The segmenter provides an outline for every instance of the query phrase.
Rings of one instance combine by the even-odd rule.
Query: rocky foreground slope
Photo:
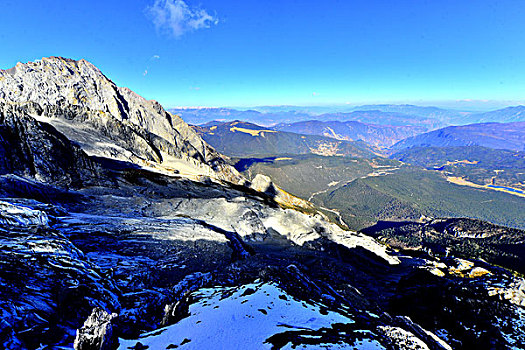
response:
[[[261,178],[250,187],[223,180],[232,175],[235,181],[238,175],[222,164],[222,158],[198,138],[175,129],[165,131],[173,137],[172,149],[157,148],[156,137],[141,138],[149,146],[142,149],[113,130],[99,125],[95,115],[118,129],[125,128],[142,137],[156,127],[143,127],[123,118],[107,103],[100,114],[92,114],[88,101],[78,110],[69,100],[55,97],[54,74],[39,83],[54,88],[31,93],[30,89],[40,89],[18,69],[45,69],[47,59],[39,63],[17,66],[16,72],[1,72],[15,77],[21,86],[4,83],[1,97],[11,96],[0,112],[0,144],[5,156],[0,180],[0,347],[13,349],[69,348],[82,349],[212,349],[280,348],[454,349],[520,347],[525,341],[523,329],[525,296],[523,280],[506,270],[482,262],[421,253],[417,257],[400,254],[368,236],[329,223],[311,207],[285,208],[275,201],[284,195],[267,179]],[[184,162],[195,159],[195,176],[169,171],[163,159],[147,160],[145,156],[155,149]],[[77,77],[72,67],[92,66],[87,63],[50,59],[66,62],[75,77],[63,80],[61,87],[80,81],[74,90],[83,92],[85,81]],[[100,144],[81,137],[75,132],[82,129],[78,119],[85,120],[88,128],[107,140]],[[125,155],[106,153],[110,139]],[[29,100],[13,102],[16,88]],[[61,110],[76,111],[71,115],[54,112]]]

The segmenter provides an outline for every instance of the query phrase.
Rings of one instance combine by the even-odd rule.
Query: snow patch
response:
[[[173,325],[144,334],[139,339],[133,340],[120,339],[120,349],[124,350],[134,346],[139,342],[151,349],[164,349],[172,344],[182,349],[271,349],[271,344],[265,342],[269,337],[275,334],[295,329],[304,329],[317,330],[321,328],[328,327],[335,323],[354,323],[349,317],[330,311],[321,313],[320,306],[296,300],[273,283],[256,283],[228,289],[223,287],[201,289],[191,294],[198,301],[189,307],[190,316]]]

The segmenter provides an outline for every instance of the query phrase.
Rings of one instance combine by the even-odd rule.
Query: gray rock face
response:
[[[434,350],[452,350],[452,348],[442,340],[435,335],[428,331],[424,329],[419,325],[414,323],[409,317],[403,316],[395,316],[395,321],[398,325],[411,332],[415,335],[420,339],[424,340],[429,349]]]
[[[250,187],[256,191],[264,193],[274,199],[278,203],[286,207],[296,207],[306,209],[313,209],[313,205],[307,201],[292,195],[283,190],[273,182],[271,178],[265,175],[257,174],[251,182]]]
[[[43,222],[45,217],[42,211],[16,205],[8,205],[4,203],[2,207],[10,209],[11,217],[19,218],[14,225],[4,224],[0,225],[0,323],[0,348],[11,349],[25,348],[36,349],[44,341],[59,342],[63,336],[64,329],[81,324],[95,307],[111,310],[119,310],[120,306],[118,296],[120,292],[114,282],[105,278],[97,267],[88,260],[84,254],[62,234],[44,225],[38,225],[38,219]],[[23,222],[28,216],[32,218],[25,227]]]
[[[31,208],[23,206],[15,205],[0,200],[0,225],[5,226],[41,226],[48,226],[49,222],[49,218],[46,212],[39,210],[35,210]]]
[[[77,334],[75,339],[74,346],[74,350],[111,350],[114,342],[113,338],[113,327],[111,321],[118,315],[108,313],[104,310],[100,308],[94,308],[91,314],[87,319],[81,329],[77,330]]]
[[[95,181],[97,174],[97,169],[85,153],[50,125],[40,122],[29,116],[29,109],[18,106],[0,103],[0,174],[14,173],[18,175],[31,177],[43,182],[59,184],[60,185],[78,187],[84,184]]]
[[[78,143],[88,154],[128,161],[141,165],[163,166],[165,170],[173,170],[181,159],[195,173],[233,182],[243,182],[242,177],[231,167],[227,165],[221,155],[207,144],[179,117],[167,113],[158,102],[145,99],[126,88],[119,88],[92,64],[84,60],[77,61],[55,57],[51,57],[25,64],[20,63],[8,70],[0,70],[0,101],[24,105],[30,102],[33,117],[51,124],[68,138]]]

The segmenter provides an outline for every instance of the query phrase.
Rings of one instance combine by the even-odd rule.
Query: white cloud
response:
[[[145,69],[143,73],[143,76],[147,76],[149,72],[150,66],[153,65],[154,62],[160,59],[160,56],[158,55],[152,55],[149,59]]]
[[[152,21],[158,31],[169,33],[175,37],[179,37],[188,32],[204,28],[208,28],[212,25],[218,24],[219,20],[216,16],[210,15],[206,10],[188,6],[184,0],[155,0],[153,5],[145,9],[148,16]]]

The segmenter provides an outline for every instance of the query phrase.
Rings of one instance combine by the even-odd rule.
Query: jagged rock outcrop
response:
[[[516,277],[514,280],[505,287],[497,286],[491,286],[488,290],[489,296],[494,296],[498,297],[502,300],[507,300],[511,303],[525,308],[525,279]]]
[[[166,112],[158,102],[145,99],[128,89],[118,87],[92,64],[84,60],[77,61],[58,57],[51,57],[25,64],[19,63],[9,70],[0,70],[0,101],[20,105],[34,117],[55,127],[68,138],[78,143],[87,154],[129,161],[144,166],[148,166],[165,171],[178,170],[179,173],[196,176],[204,175],[237,183],[245,181],[234,169],[226,164],[222,156],[207,144],[179,117]]]
[[[382,221],[361,231],[366,234],[379,239],[394,248],[408,251],[420,248],[430,254],[435,254],[458,258],[474,258],[481,259],[489,263],[512,269],[521,273],[525,273],[525,257],[523,253],[525,246],[525,231],[523,230],[496,225],[477,219],[461,218],[438,218],[427,220],[423,222],[394,222]],[[483,270],[475,268],[471,270],[474,266],[467,268],[458,267],[456,274],[483,274]]]
[[[179,200],[172,213],[177,215],[186,216],[190,215],[194,218],[204,221],[225,230],[233,228],[243,240],[250,241],[265,240],[275,238],[284,239],[300,246],[308,246],[316,249],[317,243],[323,241],[335,243],[350,249],[361,248],[390,264],[399,264],[399,258],[388,254],[388,248],[370,237],[356,232],[343,230],[338,226],[328,222],[320,215],[310,215],[291,209],[273,208],[258,201],[244,197],[236,197],[231,199],[219,198],[196,198]],[[151,203],[150,210],[162,210],[166,203]]]
[[[286,207],[295,207],[310,210],[314,208],[312,204],[307,201],[292,195],[289,193],[283,190],[278,186],[274,184],[271,178],[265,175],[257,174],[251,182],[250,187],[256,191],[264,193],[274,199],[278,203]]]
[[[30,226],[48,226],[49,222],[49,217],[45,211],[37,210],[27,207],[18,205],[14,205],[0,200],[0,225],[5,226],[23,226],[21,227]]]
[[[86,184],[97,182],[98,170],[94,163],[89,158],[79,147],[71,142],[51,125],[40,122],[29,116],[29,110],[13,105],[0,102],[0,174],[15,174],[33,178],[39,181],[67,186],[79,187]]]
[[[189,304],[188,297],[190,293],[202,287],[206,284],[212,281],[211,273],[196,273],[187,276],[170,289],[173,294],[173,297],[178,301],[168,304],[166,304],[164,308],[164,315],[160,324],[164,326],[172,324],[183,318],[188,316],[188,310]]]
[[[118,310],[120,306],[118,295],[120,292],[113,281],[106,278],[100,271],[66,236],[48,227],[46,220],[49,216],[41,210],[13,204],[9,205],[4,203],[3,207],[9,210],[10,221],[15,225],[3,222],[0,226],[0,319],[0,348],[13,349],[37,349],[43,341],[58,343],[64,336],[64,329],[80,326],[94,307],[106,309]],[[24,344],[19,348],[15,344]]]
[[[430,350],[453,350],[450,346],[434,334],[424,329],[419,325],[413,322],[409,317],[403,316],[397,316],[394,320],[396,324],[404,329],[409,331],[424,341]]]
[[[76,337],[74,343],[74,350],[112,350],[115,343],[115,339],[113,339],[113,327],[112,323],[113,319],[117,317],[117,314],[111,314],[100,308],[94,308],[90,316],[86,320],[81,328],[77,330]]]

